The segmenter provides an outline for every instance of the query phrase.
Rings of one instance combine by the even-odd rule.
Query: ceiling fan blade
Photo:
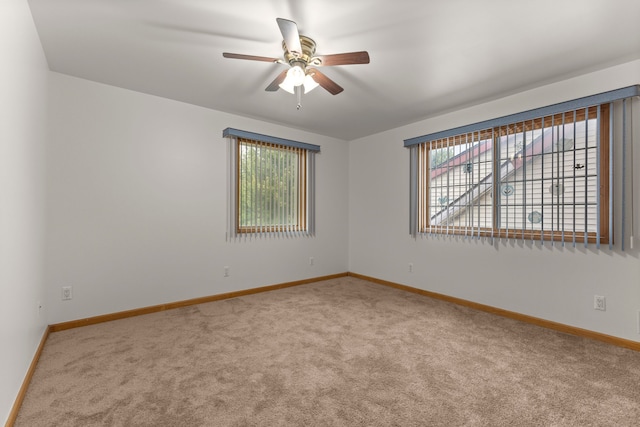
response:
[[[336,95],[343,91],[344,89],[332,80],[322,73],[316,69],[311,69],[308,69],[308,71],[312,76],[313,79],[322,87],[333,95]]]
[[[316,56],[321,60],[321,64],[317,65],[328,66],[342,65],[359,64],[368,64],[370,60],[368,52],[364,51],[357,52],[353,52],[337,54]]]
[[[231,53],[224,52],[223,57],[227,58],[236,59],[251,60],[258,61],[271,62],[275,63],[280,61],[280,59],[279,58],[275,58],[259,56],[248,55]]]
[[[279,88],[280,83],[281,83],[285,80],[286,76],[288,70],[285,70],[279,74],[267,87],[265,90],[268,91],[277,91]]]
[[[300,56],[302,53],[302,48],[300,42],[300,38],[296,22],[281,18],[277,18],[277,22],[284,39],[285,45],[287,49],[292,55],[296,56]]]

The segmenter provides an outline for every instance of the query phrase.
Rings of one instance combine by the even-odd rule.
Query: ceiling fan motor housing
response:
[[[296,54],[288,51],[285,43],[283,40],[282,46],[284,53],[284,57],[287,62],[293,66],[297,62],[302,62],[306,65],[312,63],[312,59],[318,59],[313,57],[316,51],[316,44],[314,40],[306,36],[300,35],[300,42],[302,50],[301,56]],[[313,65],[321,65],[319,64],[315,64],[315,60]]]

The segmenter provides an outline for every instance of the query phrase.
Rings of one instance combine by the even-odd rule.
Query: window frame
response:
[[[293,147],[244,138],[236,138],[237,147],[236,166],[236,204],[235,215],[236,233],[241,234],[270,233],[276,233],[288,231],[302,232],[307,230],[307,205],[308,183],[307,150],[297,147]],[[295,209],[297,219],[296,224],[266,224],[243,226],[241,218],[242,212],[241,206],[242,200],[242,189],[248,186],[243,185],[242,174],[242,162],[243,156],[240,154],[242,145],[253,145],[260,149],[264,148],[278,150],[296,154],[297,158],[297,179],[298,196],[296,199],[297,205]]]
[[[227,204],[226,241],[247,240],[264,237],[283,238],[309,236],[315,236],[316,209],[315,192],[316,156],[320,151],[320,146],[312,144],[227,127],[223,132],[223,137],[227,138]],[[267,217],[255,216],[261,219],[248,225],[242,225],[241,220],[241,159],[242,145],[245,141],[265,149],[283,150],[296,154],[297,159],[294,163],[299,173],[295,180],[297,206],[295,210],[297,217],[295,226],[285,223],[287,203],[291,193],[279,190],[267,197],[268,202],[263,202],[263,198],[258,197],[265,206],[272,208],[276,203],[283,209],[276,215],[269,213]],[[287,169],[283,156],[275,164],[270,162],[265,163],[266,167],[263,171],[271,171],[266,176],[274,178],[273,170],[281,173]],[[279,217],[280,223],[263,224],[259,222],[265,218],[270,221]],[[282,183],[281,179],[275,179],[270,182]]]
[[[601,243],[609,241],[609,249],[613,249],[614,221],[615,212],[621,212],[620,224],[621,232],[620,248],[624,250],[624,239],[630,234],[625,231],[627,224],[625,202],[629,192],[625,187],[625,169],[627,162],[626,145],[631,133],[626,116],[634,114],[626,106],[640,96],[640,84],[629,86],[525,111],[415,137],[404,140],[404,146],[410,149],[409,222],[409,235],[414,238],[434,234],[432,229],[428,231],[419,228],[419,184],[418,147],[422,144],[440,139],[482,132],[488,130],[494,133],[496,128],[508,125],[512,126],[532,120],[555,116],[562,117],[568,112],[577,111],[595,106],[602,113],[609,107],[608,113],[599,118],[598,131],[600,156],[596,156],[597,174],[593,174],[596,184],[596,203],[586,203],[587,197],[593,197],[585,190],[584,205],[600,207],[592,216],[597,216],[597,226],[594,230],[587,220],[580,224],[576,220],[574,227],[577,231],[570,234],[561,230],[534,232],[527,232],[525,223],[519,224],[521,233],[512,236],[513,230],[498,229],[493,221],[489,229],[479,229],[475,224],[470,237],[479,237],[483,236],[517,238],[540,238],[540,242],[549,241],[562,241],[562,247],[572,239],[574,248],[577,241],[583,241],[586,248],[589,243],[595,242],[597,248]],[[613,146],[622,143],[621,201],[615,202],[622,205],[614,208],[614,175],[621,173],[613,168],[621,161],[614,154]],[[585,189],[592,188],[594,184],[585,179]],[[576,226],[579,224],[588,229],[586,234]],[[499,193],[494,183],[493,194]],[[459,230],[455,230],[457,236],[461,234]],[[466,229],[462,234],[470,235]],[[452,233],[440,233],[436,235],[446,235]],[[553,193],[551,185],[547,189]],[[546,212],[541,211],[543,219]],[[546,208],[544,200],[541,205]],[[521,218],[527,218],[523,213]],[[527,207],[526,202],[521,205]]]
[[[612,243],[613,233],[610,217],[611,187],[610,160],[612,139],[612,103],[603,103],[582,108],[573,109],[545,116],[483,128],[430,140],[423,137],[421,142],[410,144],[410,148],[415,149],[416,160],[412,160],[411,185],[411,192],[417,194],[417,200],[411,202],[410,233],[415,236],[429,234],[497,238],[514,238],[526,240],[583,243]],[[599,163],[596,167],[596,188],[599,210],[589,216],[596,222],[596,230],[586,232],[578,228],[561,230],[535,229],[524,226],[517,229],[509,229],[498,225],[501,208],[507,204],[500,204],[500,196],[494,197],[500,189],[501,180],[493,177],[498,177],[501,159],[497,142],[501,137],[539,130],[578,123],[582,121],[586,122],[596,118],[596,137]],[[450,225],[443,226],[431,224],[430,200],[435,200],[431,194],[430,179],[432,167],[428,151],[439,148],[451,148],[463,144],[478,143],[488,139],[492,142],[491,163],[491,228],[473,224],[469,227]],[[461,208],[466,209],[475,205],[475,198]],[[551,203],[551,208],[560,210],[563,205]],[[584,204],[579,204],[587,209],[588,203],[585,197]],[[526,183],[531,182],[525,178],[521,182]],[[522,209],[527,207],[526,201]]]

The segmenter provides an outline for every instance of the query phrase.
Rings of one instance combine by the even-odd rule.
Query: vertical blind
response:
[[[626,188],[627,182],[633,183],[632,103],[640,94],[640,85],[625,88],[483,122],[405,140],[405,147],[410,148],[410,235],[415,236],[454,235],[469,237],[536,239],[564,245],[568,242],[575,246],[577,241],[595,243],[598,248],[603,241],[613,247],[613,222],[614,144],[621,150],[622,184],[620,247],[625,248],[626,202],[630,197],[633,210],[633,191]],[[614,109],[622,115],[614,130]]]
[[[315,234],[315,155],[319,150],[320,146],[234,129],[228,128],[223,131],[223,136],[228,138],[227,240],[273,237],[311,236]]]

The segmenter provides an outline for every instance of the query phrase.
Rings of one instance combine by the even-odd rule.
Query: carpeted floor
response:
[[[136,317],[50,334],[15,426],[485,426],[640,426],[640,353],[568,335],[345,276],[338,279]]]

